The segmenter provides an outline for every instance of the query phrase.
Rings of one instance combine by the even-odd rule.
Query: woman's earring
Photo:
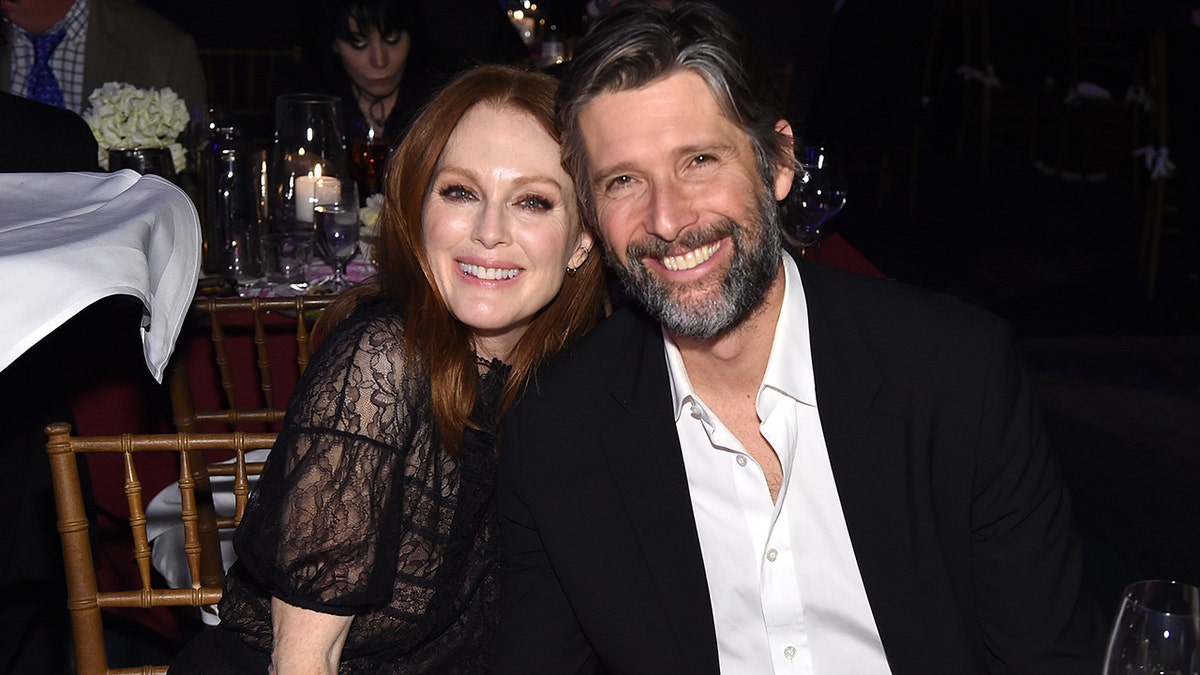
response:
[[[566,273],[568,277],[574,277],[579,269],[586,263],[590,255],[590,248],[580,247],[584,252],[585,256],[583,260],[580,264],[574,267],[569,266],[565,268]]]

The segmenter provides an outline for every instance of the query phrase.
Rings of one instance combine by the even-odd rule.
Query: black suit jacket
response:
[[[99,171],[97,143],[87,123],[73,112],[0,91],[0,163],[0,172]]]
[[[894,673],[1096,673],[1100,646],[1095,614],[1081,600],[1081,548],[1070,524],[1068,500],[1050,452],[1008,329],[1002,321],[943,295],[800,263],[808,308],[818,405],[837,487],[861,574],[889,664]],[[566,355],[542,371],[506,422],[502,440],[498,508],[505,552],[506,582],[496,672],[714,673],[719,667],[708,591],[672,410],[660,328],[637,310],[625,309],[608,319]]]

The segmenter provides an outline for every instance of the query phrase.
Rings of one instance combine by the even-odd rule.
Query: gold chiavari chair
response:
[[[168,377],[173,419],[177,430],[183,432],[275,429],[283,417],[291,389],[307,366],[313,348],[311,330],[320,314],[333,300],[334,296],[297,296],[262,298],[198,298],[193,303],[180,345],[169,369]]]
[[[163,434],[104,436],[72,436],[69,424],[57,423],[47,426],[49,456],[67,581],[67,600],[72,622],[77,675],[160,675],[167,672],[165,664],[110,668],[104,640],[104,610],[117,608],[200,607],[218,602],[222,592],[223,571],[220,566],[219,551],[212,550],[217,538],[203,533],[199,505],[206,502],[211,510],[212,499],[208,479],[208,453],[234,453],[234,459],[223,471],[233,476],[233,491],[237,502],[234,516],[215,522],[216,527],[234,527],[240,521],[250,492],[249,477],[261,471],[261,465],[245,462],[246,451],[271,446],[275,433]],[[140,587],[100,591],[82,485],[76,456],[81,453],[117,456],[123,465],[123,490],[127,496],[133,556],[140,576]],[[167,588],[156,582],[151,570],[151,551],[147,536],[146,506],[137,461],[151,454],[168,454],[178,461],[184,546],[191,583],[190,588]]]

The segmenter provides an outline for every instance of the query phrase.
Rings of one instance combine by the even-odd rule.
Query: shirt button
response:
[[[696,419],[702,419],[702,414],[701,410],[698,405],[692,404],[690,408],[690,412],[692,417]]]
[[[793,660],[796,653],[796,648],[792,646],[787,646],[783,651],[785,658],[790,661]]]
[[[769,549],[766,554],[767,561],[773,562],[778,558],[778,553],[776,549]]]
[[[746,457],[742,455],[739,455],[735,458],[738,465],[743,467],[747,465],[747,461]]]

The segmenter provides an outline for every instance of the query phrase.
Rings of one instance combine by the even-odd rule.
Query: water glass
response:
[[[312,233],[283,233],[266,233],[262,238],[263,267],[267,281],[276,284],[304,284],[307,280],[307,270],[312,254]]]
[[[358,206],[343,204],[332,204],[315,207],[315,217],[316,239],[320,253],[333,269],[333,275],[328,283],[329,291],[338,292],[347,286],[345,279],[346,266],[357,253],[359,235]]]

